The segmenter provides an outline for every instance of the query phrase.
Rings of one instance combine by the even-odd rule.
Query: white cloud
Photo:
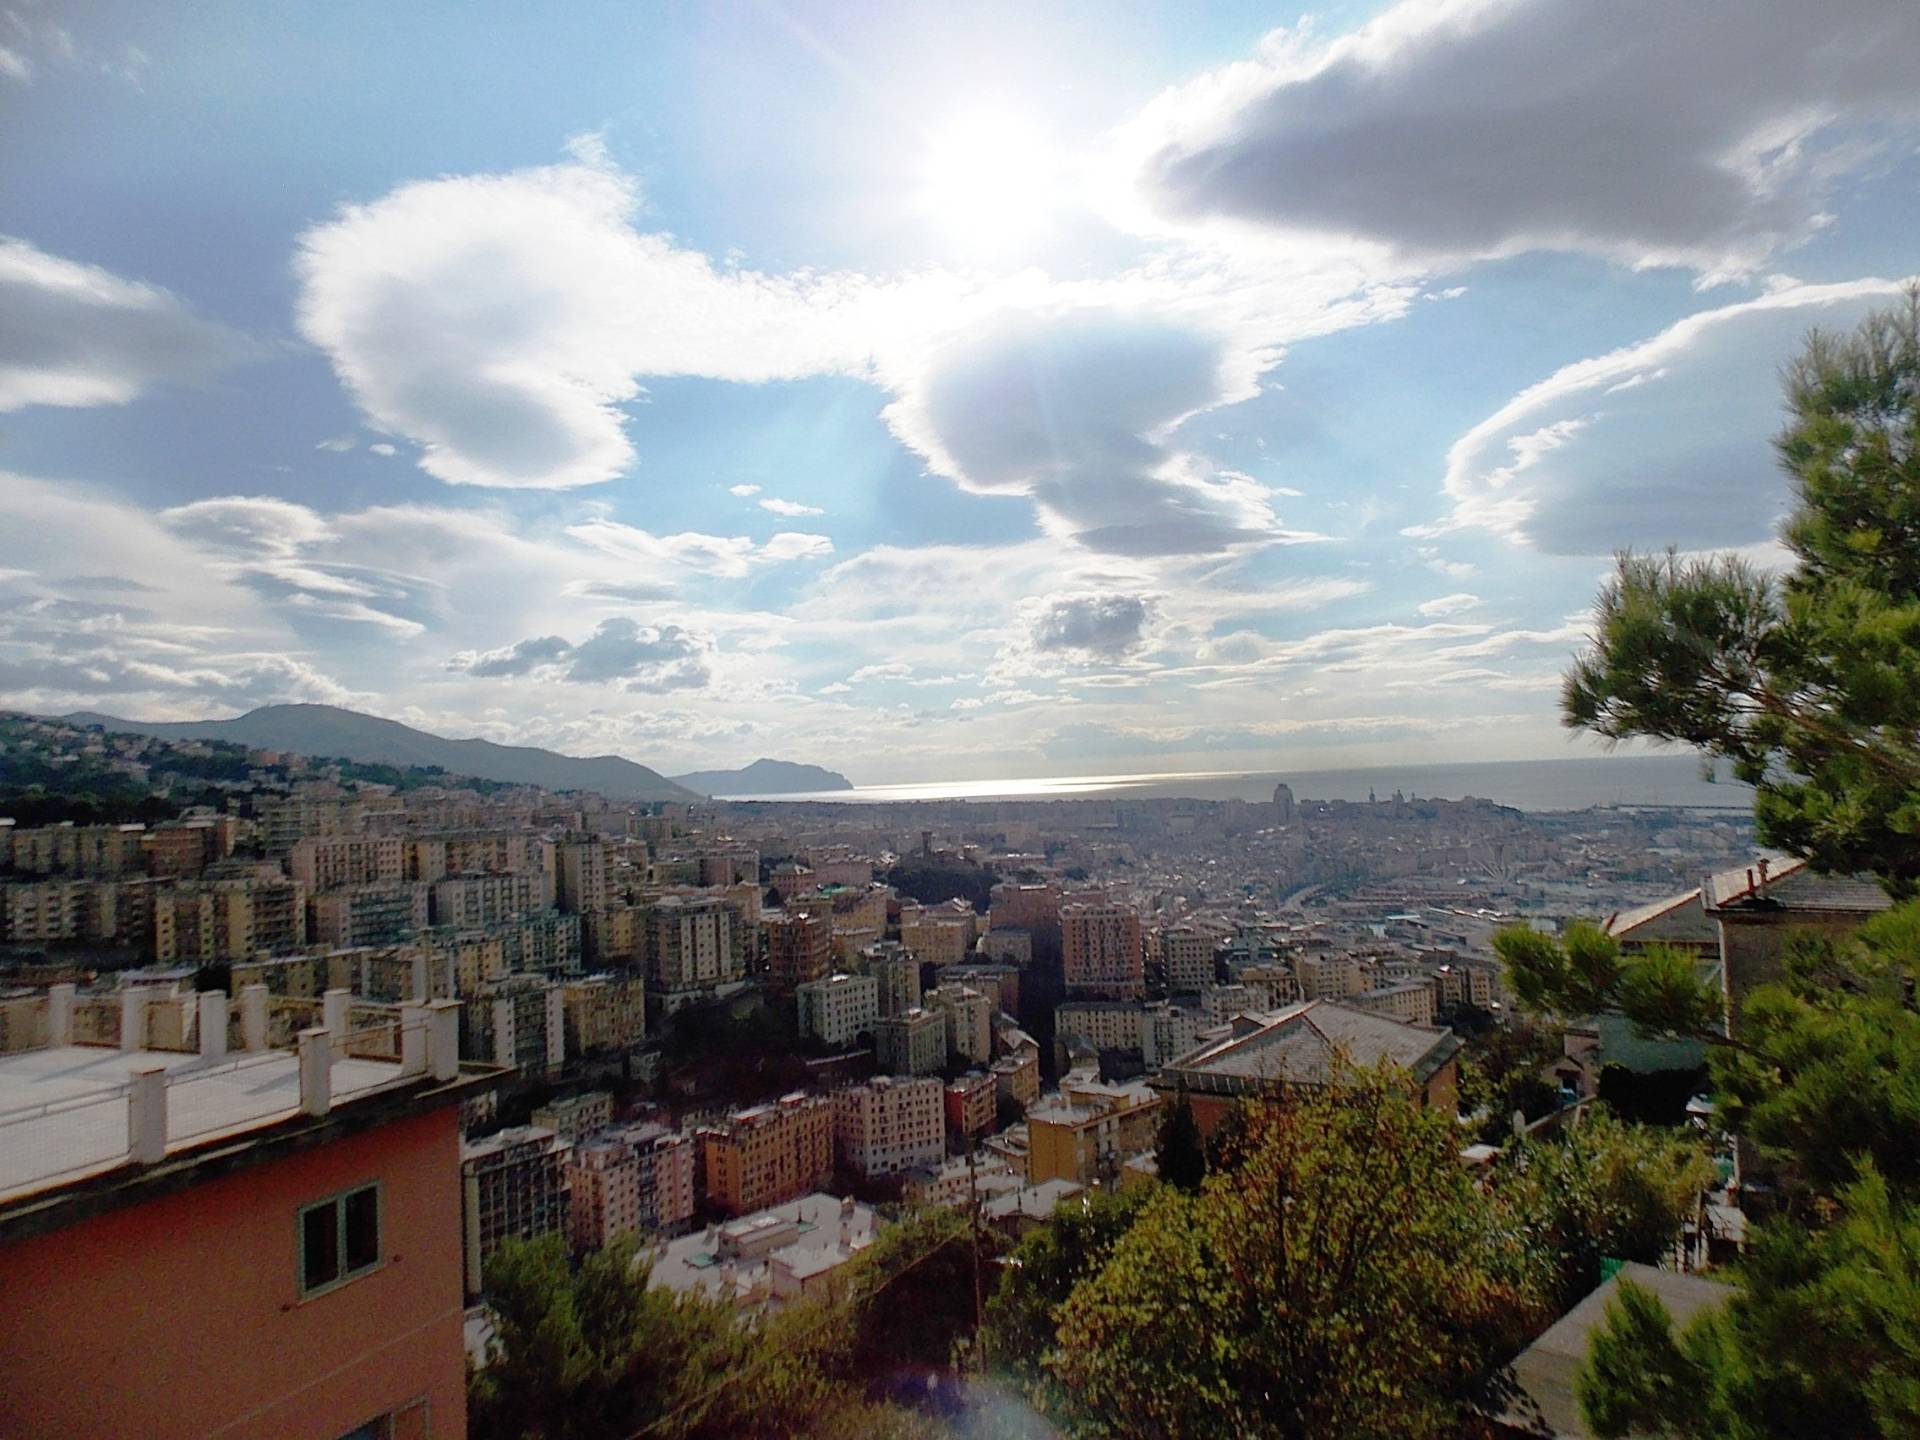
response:
[[[1465,592],[1458,592],[1428,600],[1415,607],[1419,615],[1430,618],[1442,618],[1467,612],[1480,607],[1481,601],[1478,596]]]
[[[1791,500],[1768,439],[1782,424],[1777,369],[1797,351],[1808,328],[1844,329],[1900,292],[1901,282],[1867,279],[1836,284],[1775,289],[1756,298],[1689,316],[1647,341],[1569,365],[1521,393],[1458,439],[1448,451],[1444,490],[1453,508],[1449,519],[1418,534],[1478,527],[1552,554],[1601,554],[1624,546],[1714,548],[1758,542],[1768,536]]]
[[[629,692],[657,693],[706,687],[712,680],[712,638],[675,625],[645,626],[625,616],[603,620],[587,638],[575,644],[555,635],[531,638],[497,651],[461,653],[448,662],[448,667],[482,679],[529,676],[578,684],[620,683]]]
[[[1134,223],[1205,232],[1256,231],[1370,244],[1398,263],[1425,266],[1545,249],[1590,251],[1635,265],[1679,264],[1714,278],[1751,271],[1820,225],[1828,188],[1915,134],[1920,106],[1909,60],[1920,48],[1920,8],[1876,0],[1767,0],[1742,6],[1735,24],[1718,7],[1647,0],[1405,0],[1357,31],[1321,44],[1307,26],[1266,36],[1255,59],[1212,70],[1156,99],[1125,132],[1121,151],[1136,180]]]
[[[392,457],[398,454],[397,449],[393,444],[382,442],[378,442],[368,445],[369,453],[385,457]]]
[[[636,187],[602,158],[574,147],[589,160],[514,172],[409,183],[368,204],[351,206],[302,235],[296,265],[301,284],[298,321],[376,426],[419,443],[422,469],[453,484],[555,489],[594,484],[618,476],[635,462],[621,407],[638,396],[641,375],[696,375],[743,381],[866,372],[868,353],[892,326],[882,288],[857,276],[779,277],[716,269],[704,256],[632,228]]]
[[[826,536],[781,531],[760,546],[747,536],[722,537],[698,532],[685,532],[662,536],[613,520],[593,519],[567,527],[566,534],[603,553],[653,569],[674,569],[735,578],[744,576],[757,565],[824,556],[832,552],[832,543]]]
[[[25,241],[0,237],[0,347],[0,414],[36,405],[71,407],[125,404],[158,382],[196,383],[249,354],[249,344],[235,333],[195,317],[180,299],[158,287],[121,278],[103,269],[47,254]]]
[[[1152,597],[1135,594],[1086,594],[1047,597],[1034,611],[1029,622],[1032,647],[1041,651],[1064,651],[1111,658],[1127,654],[1141,646],[1153,609]]]
[[[759,499],[758,504],[760,508],[774,514],[789,518],[824,515],[825,511],[821,508],[794,501],[771,497]]]
[[[759,493],[762,487],[756,484],[742,483],[729,487],[729,493],[737,497],[745,498],[753,496]]]

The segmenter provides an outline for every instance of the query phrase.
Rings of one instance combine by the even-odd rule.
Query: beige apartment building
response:
[[[608,860],[606,844],[596,836],[569,835],[549,845],[550,868],[554,882],[554,901],[561,911],[574,915],[605,908],[608,900]]]
[[[430,894],[431,923],[437,926],[451,926],[464,929],[485,928],[553,907],[553,878],[540,872],[452,876],[433,882]]]
[[[411,937],[427,927],[430,912],[429,887],[419,882],[392,881],[356,884],[310,896],[308,934],[317,943],[340,947],[387,945]]]
[[[797,986],[822,978],[832,971],[832,924],[830,915],[790,908],[784,911],[764,915],[762,924],[767,946],[768,984],[779,992],[792,993]]]
[[[863,950],[860,955],[861,968],[876,979],[878,990],[878,1012],[883,1018],[919,1008],[921,1003],[920,962],[899,943],[883,941]]]
[[[934,906],[902,905],[900,920],[900,943],[922,963],[942,967],[963,963],[971,951],[976,935],[977,916],[964,901],[955,901],[948,905]]]
[[[154,894],[154,959],[160,963],[217,963],[297,950],[307,942],[305,897],[298,883],[288,878],[261,876],[190,882]]]
[[[647,962],[652,983],[666,998],[667,1009],[675,1008],[677,999],[711,992],[715,987],[742,979],[744,968],[738,922],[734,907],[715,897],[666,896],[653,903],[647,915]]]
[[[969,986],[960,984],[941,984],[925,996],[926,1008],[937,1011],[944,1016],[946,1025],[946,1046],[948,1055],[983,1065],[992,1059],[992,1018],[995,1010],[985,995]]]
[[[943,1012],[916,1008],[878,1019],[875,1028],[876,1062],[884,1072],[900,1075],[935,1075],[944,1067],[948,1051],[948,1020]]]
[[[1192,926],[1171,926],[1158,931],[1159,956],[1168,989],[1173,992],[1195,994],[1215,981],[1213,935]]]
[[[875,1076],[864,1084],[835,1092],[835,1140],[842,1165],[867,1179],[941,1162],[945,1142],[943,1090],[940,1080],[930,1077]]]
[[[405,879],[407,842],[398,836],[337,836],[308,836],[293,843],[288,862],[289,873],[309,894],[346,886],[357,886]]]
[[[482,1292],[485,1264],[508,1238],[527,1240],[566,1229],[567,1163],[571,1147],[551,1130],[531,1125],[505,1129],[480,1141],[462,1142],[460,1160],[462,1184],[465,1288],[470,1298]]]
[[[645,983],[637,978],[607,974],[582,977],[564,982],[561,990],[567,1048],[574,1055],[630,1049],[645,1039],[647,1012]]]

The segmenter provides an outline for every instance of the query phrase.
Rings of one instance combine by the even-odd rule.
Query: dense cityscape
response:
[[[711,5],[0,2],[0,1440],[1920,1440],[1920,98],[1917,0],[1318,0],[1301,15],[1252,0],[773,0]]]

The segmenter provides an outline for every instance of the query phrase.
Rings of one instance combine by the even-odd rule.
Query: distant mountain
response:
[[[480,739],[449,740],[392,721],[333,706],[299,704],[266,706],[229,720],[186,722],[141,722],[90,712],[77,712],[61,718],[79,725],[101,725],[104,729],[158,737],[229,741],[253,748],[400,766],[438,766],[449,774],[558,790],[587,790],[625,801],[695,800],[701,797],[647,767],[616,756],[572,757],[533,747],[504,746]]]
[[[855,788],[845,776],[818,766],[762,758],[741,769],[700,771],[673,777],[675,783],[707,796],[763,795],[846,790]]]

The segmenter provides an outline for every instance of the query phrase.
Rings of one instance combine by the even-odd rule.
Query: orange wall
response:
[[[47,1234],[0,1247],[0,1436],[39,1436],[246,1437],[337,1437],[377,1415],[426,1396],[434,1438],[465,1434],[458,1109],[449,1106],[246,1169]],[[303,1303],[298,1302],[298,1207],[373,1179],[382,1181],[382,1268]]]

